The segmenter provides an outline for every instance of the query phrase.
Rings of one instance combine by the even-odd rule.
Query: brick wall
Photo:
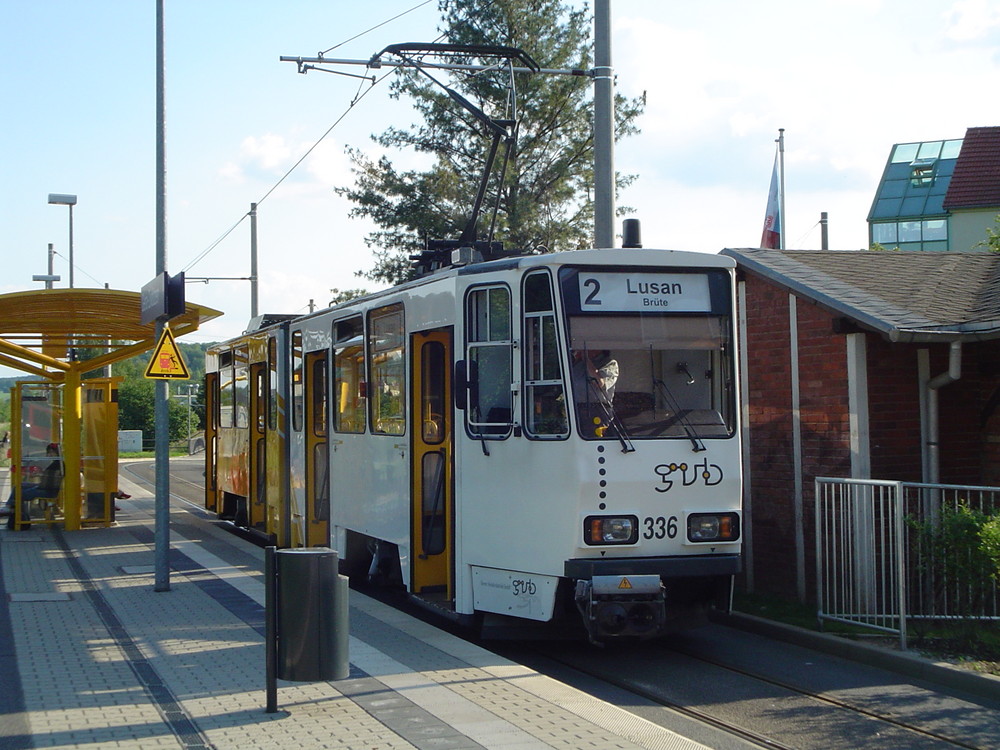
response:
[[[746,279],[750,481],[755,585],[759,590],[793,594],[797,591],[794,504],[795,491],[788,292],[749,274]],[[807,595],[812,597],[814,572],[813,551],[813,481],[816,476],[850,477],[850,425],[846,335],[833,332],[834,316],[807,300],[796,300],[798,334],[803,506],[802,520]],[[948,344],[893,344],[875,333],[866,334],[871,469],[873,478],[922,481],[918,356],[919,349],[929,350],[931,378],[948,368]],[[963,378],[940,389],[940,470],[941,482],[1000,485],[1000,342],[973,342],[963,346]]]

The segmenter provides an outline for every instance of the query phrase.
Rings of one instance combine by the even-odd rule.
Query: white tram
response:
[[[727,606],[732,580],[741,567],[741,477],[737,387],[733,261],[722,256],[648,249],[600,249],[515,257],[448,266],[406,284],[304,317],[266,321],[263,327],[210,350],[207,362],[207,507],[282,546],[330,546],[338,551],[343,569],[405,587],[412,597],[494,633],[532,623],[583,626],[593,641],[629,636],[648,637],[682,625],[710,605]]]

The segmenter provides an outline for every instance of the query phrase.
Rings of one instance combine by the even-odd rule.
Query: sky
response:
[[[867,247],[867,214],[892,145],[900,142],[962,138],[968,127],[1000,124],[996,94],[1000,73],[1000,0],[720,0],[694,3],[671,0],[612,0],[612,56],[619,94],[648,97],[640,133],[618,144],[615,168],[639,177],[619,198],[642,221],[644,246],[715,253],[726,247],[757,247],[760,239],[779,128],[785,133],[786,248],[819,248],[819,214],[828,212],[831,249]],[[388,97],[388,80],[375,87],[345,76],[314,72],[303,75],[279,56],[368,58],[391,43],[436,40],[441,25],[436,2],[396,0],[362,3],[341,0],[165,0],[166,271],[186,273],[187,283],[187,300],[225,313],[183,340],[194,343],[227,339],[244,331],[250,316],[250,283],[250,261],[249,204],[258,202],[259,312],[301,313],[328,305],[332,289],[379,288],[355,273],[373,266],[364,238],[373,226],[348,216],[351,206],[333,190],[353,183],[345,146],[380,155],[370,135],[415,121],[410,104]],[[47,273],[48,244],[55,246],[54,271],[69,285],[69,209],[46,203],[50,192],[78,195],[73,211],[75,286],[138,290],[156,275],[156,53],[156,0],[0,0],[0,112],[0,294],[42,288],[31,275]],[[413,154],[392,154],[393,162],[404,168],[421,164]]]

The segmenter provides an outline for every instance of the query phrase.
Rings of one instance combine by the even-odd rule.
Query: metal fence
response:
[[[985,516],[1000,511],[1000,488],[851,479],[817,478],[815,482],[817,594],[819,620],[839,621],[899,634],[901,647],[906,648],[907,619],[1000,619],[1000,595],[987,558],[976,550],[975,533]]]

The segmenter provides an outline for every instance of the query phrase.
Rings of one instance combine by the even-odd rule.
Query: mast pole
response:
[[[778,148],[779,156],[779,202],[780,222],[779,249],[786,250],[787,218],[785,208],[785,189],[784,166],[784,128],[779,128]]]
[[[611,21],[610,0],[596,0],[594,7],[595,57],[594,82],[594,200],[595,222],[594,236],[595,248],[614,248],[615,190],[614,145],[614,74],[611,62]]]

